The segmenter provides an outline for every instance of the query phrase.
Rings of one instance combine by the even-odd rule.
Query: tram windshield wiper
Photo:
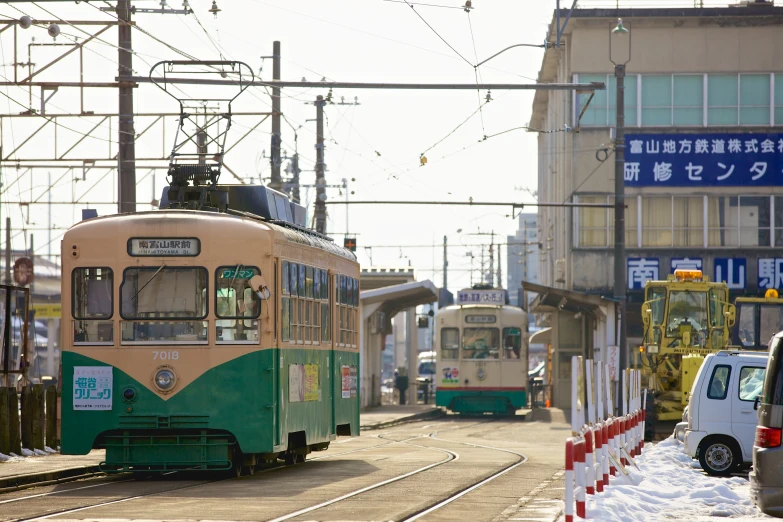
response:
[[[166,266],[164,263],[153,275],[136,293],[133,298],[135,300],[143,289],[149,284]]]
[[[238,264],[235,269],[234,275],[229,286],[229,288],[233,288],[234,283],[238,275],[240,270],[243,265],[239,264]]]

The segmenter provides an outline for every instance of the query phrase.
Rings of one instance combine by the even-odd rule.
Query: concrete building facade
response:
[[[695,264],[711,277],[726,280],[736,293],[758,294],[771,287],[783,288],[782,264],[774,254],[783,244],[783,19],[783,7],[749,5],[740,7],[700,9],[575,10],[564,33],[562,49],[547,49],[539,81],[607,82],[607,91],[597,93],[584,112],[577,131],[539,135],[539,196],[542,201],[569,201],[587,203],[613,203],[614,182],[613,131],[615,116],[615,83],[608,54],[610,29],[619,14],[631,29],[632,47],[626,78],[626,236],[630,301],[637,302],[646,277],[665,277],[676,265]],[[544,284],[605,295],[613,289],[613,209],[540,208],[539,213],[545,248],[553,254],[542,262],[540,280]],[[589,95],[569,91],[537,91],[530,127],[541,129],[573,129]]]
[[[625,81],[625,167],[628,328],[629,347],[641,341],[640,308],[645,280],[664,279],[678,267],[699,268],[712,279],[727,281],[732,295],[761,295],[767,288],[783,289],[783,257],[778,253],[783,245],[783,9],[763,1],[722,8],[575,9],[563,33],[560,47],[546,49],[538,79],[542,82],[606,82],[607,91],[597,91],[588,104],[590,93],[537,90],[529,127],[552,132],[539,133],[539,201],[614,204],[614,136],[616,113],[616,86],[610,54],[610,33],[621,17],[629,34],[611,39],[615,55],[623,62],[631,46]],[[539,283],[547,286],[611,298],[613,294],[614,211],[610,208],[539,207],[538,216],[543,255],[540,260]],[[616,345],[611,318],[603,342]],[[554,45],[557,31],[553,20],[547,40]]]

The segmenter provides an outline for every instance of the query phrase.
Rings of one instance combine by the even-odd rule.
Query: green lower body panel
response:
[[[146,382],[140,382],[111,364],[65,350],[62,361],[62,454],[85,455],[93,448],[105,448],[107,453],[102,468],[106,471],[165,471],[177,469],[213,470],[229,469],[238,454],[257,455],[265,459],[290,451],[302,453],[325,448],[338,435],[359,435],[359,353],[306,349],[271,349],[253,351],[208,370],[166,400],[150,389]],[[79,400],[85,393],[75,378],[76,367],[83,375],[86,367],[96,367],[96,373],[111,367],[110,402],[104,399],[99,408],[85,409]]]
[[[505,389],[501,388],[493,389],[476,389],[466,388],[450,389],[439,388],[436,392],[436,405],[445,407],[450,410],[457,413],[476,413],[512,414],[517,409],[526,406],[527,402],[526,389]]]
[[[204,429],[201,433],[176,433],[166,434],[165,431],[147,435],[104,435],[104,445],[106,449],[106,460],[99,465],[102,472],[150,471],[162,472],[178,470],[199,470],[210,471],[232,469],[232,457],[237,441],[228,433],[209,433]]]

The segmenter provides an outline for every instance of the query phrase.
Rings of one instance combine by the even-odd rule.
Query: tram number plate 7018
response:
[[[178,360],[179,356],[178,351],[153,351],[153,360]]]

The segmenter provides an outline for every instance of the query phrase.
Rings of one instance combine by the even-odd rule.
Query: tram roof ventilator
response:
[[[288,195],[261,185],[217,185],[222,170],[226,139],[231,123],[231,104],[253,82],[254,76],[252,70],[247,64],[237,61],[175,61],[161,61],[151,68],[150,78],[158,87],[177,100],[180,106],[179,122],[170,159],[168,172],[169,186],[164,188],[159,209],[186,209],[226,213],[266,221],[297,230],[332,241],[329,237],[307,228],[305,207],[289,200]],[[217,98],[210,95],[200,95],[204,90],[197,90],[194,96],[180,97],[186,95],[180,89],[176,97],[171,90],[174,84],[167,81],[169,75],[194,74],[215,74],[235,81],[239,90],[232,98]],[[156,69],[160,69],[159,74],[152,75]]]

